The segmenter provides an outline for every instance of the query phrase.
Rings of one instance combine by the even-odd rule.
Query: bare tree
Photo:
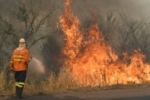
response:
[[[18,24],[19,26],[19,28],[16,34],[20,35],[20,37],[24,37],[28,42],[28,48],[30,48],[36,43],[42,39],[44,39],[46,35],[44,33],[46,30],[45,31],[43,27],[45,27],[45,22],[49,16],[50,17],[54,12],[54,11],[58,9],[60,7],[58,6],[53,8],[53,10],[47,11],[49,10],[45,11],[41,11],[41,13],[39,8],[38,8],[40,4],[40,3],[36,2],[38,1],[32,0],[27,0],[24,2],[20,2],[19,0],[16,8],[16,12],[13,14],[16,16],[17,22],[18,20],[20,24]],[[21,24],[21,28],[20,26]],[[21,35],[20,33],[21,31]]]
[[[149,24],[147,23],[147,19],[135,20],[127,18],[126,15],[122,14],[120,14],[121,20],[122,18],[121,24],[118,28],[117,30],[119,34],[120,42],[120,47],[119,45],[120,51],[120,52],[124,52],[133,51],[135,49],[142,49],[140,50],[144,53],[146,53],[147,49],[150,44],[150,31],[148,27],[149,27]]]
[[[46,38],[48,34],[46,23],[47,19],[52,16],[54,12],[58,9],[59,9],[60,5],[49,6],[45,0],[41,1],[41,0],[15,0],[10,1],[6,0],[1,0],[5,2],[0,2],[3,8],[0,12],[1,17],[0,18],[0,23],[1,27],[0,32],[1,39],[0,40],[0,45],[1,53],[0,59],[6,60],[5,61],[5,64],[8,63],[8,61],[12,52],[12,51],[18,44],[18,42],[19,38],[23,38],[22,37],[26,39],[27,43],[29,49],[37,43]],[[7,6],[12,3],[10,6],[11,7]],[[1,65],[0,66],[3,66],[4,64],[4,63]],[[8,59],[3,59],[6,57]],[[0,60],[3,62],[4,62],[4,61]],[[50,0],[49,3],[51,2]],[[5,56],[8,55],[7,57]]]

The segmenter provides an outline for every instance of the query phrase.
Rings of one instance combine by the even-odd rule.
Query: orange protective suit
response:
[[[28,49],[24,48],[21,49],[17,48],[13,51],[13,52],[10,63],[11,70],[12,69],[15,71],[22,71],[27,70],[28,66],[28,62],[30,61],[29,53]]]

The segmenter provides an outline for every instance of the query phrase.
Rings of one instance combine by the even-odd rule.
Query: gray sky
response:
[[[103,15],[107,13],[108,11],[113,10],[117,11],[122,12],[127,15],[131,17],[132,18],[138,18],[138,19],[142,17],[146,18],[150,17],[150,0],[72,0],[72,5],[75,13],[79,15],[80,16],[86,16],[86,15],[88,16],[90,9],[95,9],[98,13]]]

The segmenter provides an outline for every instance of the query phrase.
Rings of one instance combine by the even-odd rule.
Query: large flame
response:
[[[64,14],[60,17],[60,21],[62,29],[62,30],[65,34],[65,42],[66,42],[63,49],[63,53],[70,59],[74,59],[75,58],[79,51],[79,49],[81,45],[82,37],[81,33],[79,29],[80,22],[79,21],[73,14],[70,9],[70,0],[66,0],[65,6],[65,10]]]
[[[95,23],[88,28],[87,31],[81,31],[80,28],[80,24],[79,20],[75,17],[71,11],[70,6],[70,0],[66,0],[65,5],[65,10],[63,14],[60,18],[61,27],[64,33],[65,37],[65,42],[62,53],[66,56],[66,58],[65,63],[70,67],[66,67],[67,69],[71,69],[71,73],[73,81],[74,81],[81,86],[103,86],[119,84],[139,84],[145,82],[150,82],[150,65],[144,62],[145,56],[139,51],[141,50],[135,50],[133,54],[129,57],[126,53],[122,54],[124,55],[124,59],[123,60],[119,60],[117,55],[113,52],[111,47],[109,45],[104,39],[96,23]]]

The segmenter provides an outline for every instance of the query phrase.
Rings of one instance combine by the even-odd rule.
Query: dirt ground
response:
[[[30,95],[25,95],[25,99],[23,100],[150,100],[150,87],[142,87],[144,86],[140,87],[128,88],[114,89],[100,90],[92,91],[94,90],[90,91],[71,91],[63,93],[52,94],[46,95],[36,95],[28,96]],[[17,99],[13,99],[15,98],[11,96],[9,97],[0,97],[0,100],[15,100]]]

